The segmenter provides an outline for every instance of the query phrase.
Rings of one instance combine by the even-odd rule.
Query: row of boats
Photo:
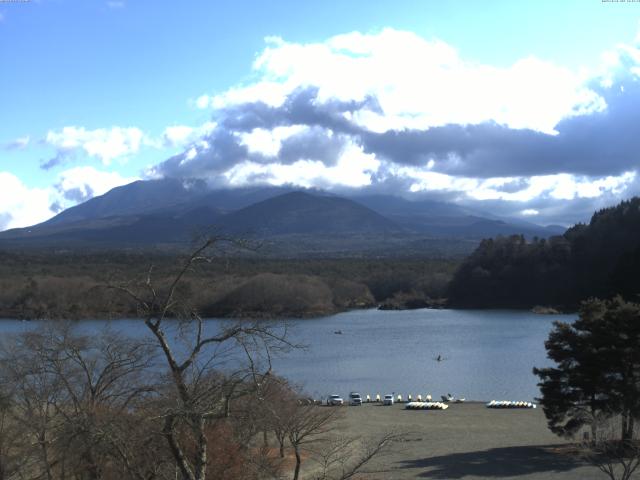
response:
[[[366,399],[363,403],[382,403],[387,404],[400,403],[404,403],[406,409],[425,410],[444,410],[448,408],[448,404],[465,402],[465,398],[457,398],[450,394],[440,396],[443,401],[432,401],[432,396],[428,394],[424,398],[420,394],[413,398],[412,395],[407,395],[406,400],[401,394],[395,395],[385,395],[384,402],[381,398],[378,393],[373,400],[370,395],[366,395]],[[486,408],[503,409],[515,409],[519,408],[530,409],[536,409],[535,403],[524,401],[492,400],[486,404]]]
[[[405,404],[405,409],[416,410],[445,410],[450,407],[447,403],[441,402],[422,402],[417,401],[413,402],[409,402]]]
[[[505,409],[536,409],[536,404],[524,401],[500,401],[492,400],[486,404],[486,408]],[[446,410],[449,406],[448,402],[433,402],[429,401],[425,402],[419,401],[410,401],[405,404],[405,409],[416,410]]]
[[[404,398],[401,394],[396,395],[392,396],[395,403],[402,403],[423,402],[423,396],[420,394],[413,398],[411,394],[407,395],[406,400]],[[457,398],[450,394],[440,396],[443,402],[456,403],[461,403],[465,401],[465,398]],[[365,403],[376,402],[381,402],[382,400],[380,394],[376,394],[374,401],[371,399],[370,395],[366,395]],[[424,398],[424,402],[441,403],[441,402],[432,402],[432,397],[430,394],[426,394]]]
[[[415,401],[410,393],[405,399],[401,394],[396,395],[398,396],[392,395],[392,397],[395,403],[402,403]],[[366,395],[365,399],[365,403],[376,402],[374,403],[379,403],[383,401],[380,394],[376,394],[374,399],[372,401],[370,395]],[[418,394],[414,399],[420,402],[424,400],[421,394]],[[432,401],[432,396],[428,393],[424,398],[425,401]],[[385,397],[389,397],[386,394]]]
[[[494,408],[498,409],[505,408],[531,408],[536,409],[536,404],[530,402],[522,401],[500,401],[492,400],[486,404],[486,408]]]

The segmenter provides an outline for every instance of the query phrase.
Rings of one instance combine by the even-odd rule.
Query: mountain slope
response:
[[[388,219],[357,203],[343,198],[299,192],[291,192],[261,201],[244,208],[225,214],[219,209],[204,205],[193,207],[193,203],[171,204],[162,209],[155,209],[150,213],[119,215],[72,220],[86,215],[87,209],[82,210],[79,215],[22,229],[16,229],[0,233],[0,240],[25,246],[61,245],[72,246],[144,246],[168,244],[187,241],[197,232],[214,225],[217,231],[241,236],[266,237],[275,235],[360,234],[383,234],[391,232],[401,232],[400,228]]]
[[[402,229],[393,222],[370,209],[350,200],[338,197],[305,193],[300,191],[296,191],[268,199],[227,215],[221,221],[221,227],[228,232],[237,233],[250,232],[261,235],[306,234],[328,234],[400,232]]]
[[[127,215],[137,215],[170,208],[191,201],[207,192],[206,185],[201,181],[186,181],[175,179],[164,179],[160,180],[138,181],[112,189],[103,195],[95,197],[83,203],[65,210],[51,219],[43,223],[43,225],[55,225],[66,224],[86,220]]]
[[[233,211],[281,194],[291,192],[289,187],[255,187],[211,190],[203,180],[168,179],[138,181],[112,189],[103,195],[95,197],[83,203],[65,210],[42,224],[53,225],[66,224],[84,220],[159,212],[170,212],[178,215],[200,207],[214,208],[221,212]]]

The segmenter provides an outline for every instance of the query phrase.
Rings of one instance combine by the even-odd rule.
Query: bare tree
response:
[[[407,433],[401,432],[390,432],[372,440],[364,441],[358,438],[338,437],[332,434],[338,421],[343,417],[344,409],[308,404],[302,400],[300,395],[295,395],[295,391],[283,388],[280,392],[280,398],[269,409],[273,431],[279,444],[281,456],[284,456],[285,439],[294,451],[295,459],[293,479],[297,480],[300,476],[304,452],[317,466],[311,478],[315,480],[347,480],[363,472],[374,459],[389,452],[391,446],[406,437]]]
[[[67,325],[54,324],[46,328],[18,335],[12,339],[12,346],[4,351],[1,367],[3,383],[13,385],[11,414],[36,449],[23,449],[20,454],[33,460],[28,467],[32,473],[47,479],[73,477],[93,479],[103,478],[106,471],[121,465],[121,471],[131,478],[150,478],[133,466],[140,466],[132,441],[137,437],[131,431],[140,432],[141,417],[133,414],[134,403],[154,392],[154,385],[147,382],[151,377],[149,370],[153,357],[153,350],[147,345],[107,331],[97,337],[80,335]]]
[[[16,473],[20,471],[24,464],[26,459],[22,454],[26,445],[26,438],[21,434],[19,426],[14,420],[12,414],[13,405],[11,395],[0,390],[0,480],[6,480],[12,478]]]
[[[360,474],[379,473],[375,470],[365,470],[374,459],[389,453],[393,444],[406,438],[408,434],[404,432],[389,432],[374,440],[364,441],[357,438],[340,437],[330,439],[319,449],[314,451],[312,458],[319,466],[319,472],[312,478],[316,480],[348,480]]]
[[[299,397],[286,380],[272,375],[269,379],[264,382],[263,399],[260,406],[261,415],[265,429],[269,430],[275,438],[278,444],[278,449],[280,458],[285,458],[285,449],[289,431],[291,414],[299,407]]]
[[[628,433],[631,437],[621,440],[621,428],[627,428],[619,418],[611,417],[606,419],[601,419],[597,424],[597,437],[584,441],[581,446],[581,456],[595,466],[612,480],[628,480],[640,466],[640,440],[637,428]]]
[[[298,480],[302,462],[302,451],[309,449],[314,444],[325,441],[325,437],[332,427],[332,423],[340,417],[341,411],[336,408],[331,408],[315,405],[298,404],[289,414],[286,425],[287,437],[294,451],[296,463],[293,476],[293,480]]]
[[[262,375],[271,370],[271,351],[289,346],[286,340],[286,329],[279,331],[256,322],[248,324],[237,322],[214,331],[207,329],[205,323],[195,310],[179,300],[178,290],[186,275],[200,263],[211,261],[210,250],[225,243],[225,239],[216,237],[208,239],[186,258],[182,266],[164,289],[154,284],[151,267],[143,284],[110,285],[129,296],[136,304],[140,316],[155,339],[162,353],[174,390],[173,403],[162,413],[163,425],[162,431],[181,477],[185,480],[204,480],[207,475],[209,444],[207,428],[214,419],[223,418],[228,415],[230,394],[237,386],[251,379],[258,369],[262,369]],[[223,370],[226,363],[235,365],[231,372],[221,377],[219,383],[208,381],[210,372]],[[240,363],[240,354],[249,362]]]
[[[54,479],[54,470],[59,461],[54,444],[56,440],[61,418],[58,412],[58,407],[62,394],[62,386],[59,378],[47,371],[40,355],[41,349],[33,350],[27,335],[19,335],[3,343],[2,358],[0,362],[0,373],[1,381],[7,392],[10,392],[10,420],[18,425],[27,441],[20,450],[26,466],[48,480]]]
[[[148,383],[154,350],[143,343],[107,331],[98,336],[90,337],[71,335],[63,330],[60,335],[54,335],[45,357],[47,368],[61,379],[67,404],[61,411],[65,418],[64,439],[72,451],[81,453],[78,458],[80,470],[87,472],[87,477],[93,480],[102,479],[102,465],[106,463],[100,457],[110,457],[123,451],[115,441],[116,437],[126,438],[118,432],[116,419],[127,416],[134,401],[146,396],[154,391],[154,383]],[[118,454],[125,463],[129,459]]]

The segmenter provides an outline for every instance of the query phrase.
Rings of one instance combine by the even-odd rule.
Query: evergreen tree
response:
[[[555,433],[564,436],[571,436],[586,424],[592,427],[592,437],[595,437],[598,418],[619,415],[622,422],[622,441],[629,440],[633,434],[634,420],[640,416],[640,305],[624,301],[620,296],[608,301],[595,299],[584,302],[581,307],[579,319],[572,324],[557,322],[545,344],[549,358],[556,362],[557,367],[534,369],[534,373],[540,377],[541,403],[548,421],[549,428]]]

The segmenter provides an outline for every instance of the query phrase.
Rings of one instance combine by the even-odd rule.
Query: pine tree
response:
[[[629,440],[633,434],[634,420],[640,416],[640,305],[624,301],[620,296],[608,301],[595,299],[583,302],[579,317],[573,324],[557,322],[545,344],[549,358],[556,363],[556,367],[535,369],[533,373],[540,377],[541,403],[548,421],[549,428],[555,433],[564,436],[571,436],[584,426],[590,425],[594,440],[598,419],[620,415],[622,426],[622,441]]]

